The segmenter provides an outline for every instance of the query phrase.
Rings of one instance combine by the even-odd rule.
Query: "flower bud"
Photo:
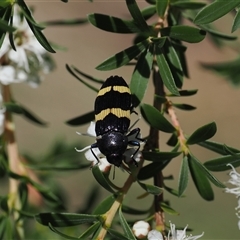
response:
[[[142,239],[146,238],[147,235],[150,229],[150,226],[148,222],[143,221],[140,221],[136,222],[133,226],[133,230],[134,234],[138,239]]]

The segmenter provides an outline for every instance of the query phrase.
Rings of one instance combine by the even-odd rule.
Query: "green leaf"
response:
[[[138,181],[138,184],[147,192],[154,195],[160,195],[163,191],[163,189],[159,187],[152,185],[142,183]]]
[[[130,86],[131,93],[133,97],[133,106],[136,107],[139,105],[143,98],[145,94],[148,85],[149,79],[151,72],[153,57],[152,53],[147,49],[140,56],[136,65],[131,79]]]
[[[208,170],[213,171],[217,171],[215,172],[221,171],[225,171],[231,169],[231,167],[226,165],[229,164],[230,164],[235,167],[239,167],[240,165],[240,153],[238,153],[234,155],[229,155],[217,158],[212,159],[204,163],[204,165]]]
[[[73,19],[67,19],[55,20],[51,20],[44,22],[40,23],[44,26],[72,26],[76,25],[85,24],[89,21],[88,20],[87,18],[75,18]]]
[[[51,231],[52,229],[52,231],[65,239],[69,239],[74,240],[78,239],[79,240],[79,238],[77,237],[73,237],[65,234],[59,231],[55,228],[53,227],[51,223],[49,223],[49,227]]]
[[[112,193],[115,193],[113,189],[112,189],[105,176],[100,170],[98,166],[96,165],[92,167],[92,172],[95,178],[100,185],[108,191]]]
[[[183,152],[151,152],[143,151],[142,154],[143,154],[143,158],[146,160],[147,160],[155,162],[160,162],[164,160],[168,160],[176,157],[180,155]]]
[[[212,22],[220,18],[228,13],[240,4],[240,0],[227,0],[229,1],[221,0],[215,0],[215,1],[210,4],[209,4],[199,11],[194,20],[194,23],[197,24],[204,24]]]
[[[235,16],[233,22],[232,30],[230,31],[232,32],[236,31],[239,27],[240,29],[240,9],[238,8]]]
[[[194,160],[194,162],[199,166],[199,170],[200,168],[201,170],[210,181],[216,186],[220,188],[224,188],[227,187],[214,176],[210,173],[206,167],[195,157],[192,154],[191,156],[192,160]]]
[[[93,214],[98,215],[106,213],[111,207],[115,201],[116,199],[115,195],[111,194],[113,195],[111,195],[106,198],[94,209]]]
[[[0,239],[6,239],[4,237],[6,232],[7,226],[6,228],[7,222],[7,216],[0,216]]]
[[[203,141],[205,142],[201,142],[197,144],[199,145],[214,152],[218,153],[222,155],[228,155],[229,153],[226,148],[225,145],[217,142],[209,141]],[[232,152],[236,154],[236,153],[240,153],[240,150],[233,148],[228,146],[228,149]]]
[[[188,184],[189,173],[188,160],[188,156],[184,156],[182,162],[179,176],[178,189],[178,193],[179,197],[181,197],[186,189]]]
[[[179,92],[180,96],[190,96],[194,95],[199,91],[196,89],[192,90],[180,90]],[[169,94],[166,96],[175,97],[177,96],[173,94]]]
[[[211,186],[207,177],[205,173],[196,161],[190,155],[188,158],[188,163],[191,175],[197,189],[202,198],[208,201],[212,201],[214,198],[214,194]]]
[[[176,130],[173,126],[158,110],[152,106],[147,104],[142,104],[141,107],[141,113],[145,120],[153,127],[159,130],[164,132],[171,133],[175,132]]]
[[[219,40],[221,39],[226,40],[230,40],[230,41],[238,39],[237,38],[237,36],[234,36],[230,35],[214,30],[212,26],[209,24],[205,25],[207,24],[203,25],[202,24],[198,26],[200,27],[204,30],[210,34],[214,37],[220,38],[219,39]]]
[[[126,237],[132,240],[136,240],[136,239],[133,233],[126,220],[123,214],[122,213],[121,207],[119,207],[119,211],[118,209],[120,223],[122,227]]]
[[[91,81],[95,83],[101,84],[102,85],[105,81],[94,77],[85,73],[81,71],[77,68],[75,66],[71,66],[71,68],[79,74]]]
[[[191,43],[196,43],[200,42],[205,38],[206,32],[200,29],[194,27],[181,25],[177,25],[179,26],[173,26],[165,28],[160,29],[162,36],[168,36],[171,38],[173,38],[181,41],[185,41]]]
[[[55,53],[55,50],[53,49],[48,41],[44,35],[39,28],[34,25],[27,19],[25,20],[27,21],[30,28],[37,39],[42,46],[48,51],[52,53]]]
[[[74,118],[67,121],[66,120],[66,124],[73,126],[78,126],[91,122],[89,121],[93,121],[95,117],[95,115],[94,111],[90,112],[89,112],[85,114]]]
[[[142,15],[142,14],[135,0],[126,0],[126,3],[129,11],[131,15],[135,21],[137,25],[138,25],[142,32],[149,32],[149,27],[146,22]]]
[[[111,239],[118,240],[130,240],[130,238],[129,238],[113,229],[109,228],[108,227],[107,231],[113,238]]]
[[[165,49],[165,56],[169,66],[174,79],[174,81],[177,87],[180,88],[182,87],[183,83],[183,75],[184,75],[181,63],[178,55],[174,47],[170,41],[168,40],[167,39],[165,46],[164,51]],[[178,94],[179,96],[179,91]]]
[[[164,185],[164,189],[171,194],[175,196],[179,197],[179,194],[177,190],[171,188],[166,186],[167,185]],[[183,197],[182,195],[181,197]]]
[[[207,4],[203,2],[194,2],[187,0],[180,0],[173,2],[171,0],[170,4],[172,7],[176,7],[182,9],[182,10],[191,9],[198,9],[203,7]]]
[[[141,210],[129,207],[130,206],[122,205],[122,211],[125,213],[134,215],[138,215],[147,214],[149,211],[149,209],[143,210],[141,208]]]
[[[169,1],[167,0],[156,0],[156,8],[158,15],[158,16],[163,18],[165,14],[168,4]]]
[[[201,63],[201,66],[206,69],[213,71],[217,74],[224,78],[228,80],[235,86],[239,86],[240,84],[240,80],[238,76],[239,76],[240,72],[239,63],[240,65],[240,57],[237,57],[236,59],[219,63],[210,63],[212,64]]]
[[[115,17],[102,14],[95,13],[93,14],[89,14],[88,16],[88,20],[91,24],[100,29],[106,31],[116,33],[126,34],[131,33],[141,33],[142,31],[138,25],[135,21],[129,21],[125,20]]]
[[[185,110],[189,111],[194,110],[197,108],[193,106],[188,104],[182,104],[172,103],[173,106],[179,109],[184,110]]]
[[[169,160],[164,160],[161,162],[156,162],[156,163],[154,162],[145,166],[141,168],[138,174],[138,180],[144,180],[148,179],[152,177],[166,167],[171,160],[171,159]]]
[[[217,130],[217,127],[215,122],[213,122],[208,124],[207,124],[203,126],[198,129],[188,138],[186,143],[190,145],[198,143],[206,140],[214,136]]]
[[[104,71],[108,70],[112,70],[120,67],[127,64],[134,58],[140,54],[143,50],[147,49],[149,44],[147,39],[134,45],[122,51],[107,59],[102,63],[95,68],[98,70]]]
[[[12,8],[11,6],[9,7],[4,8],[4,10],[3,10],[1,19],[7,23],[9,23],[10,19],[12,15]],[[6,34],[5,30],[4,32],[0,32],[0,49],[2,45],[6,35]]]
[[[100,220],[100,217],[97,215],[80,214],[70,213],[42,213],[35,215],[35,217],[36,221],[43,225],[48,226],[50,224],[55,227],[63,227],[74,226],[87,223],[92,223]]]
[[[156,7],[154,6],[149,6],[141,10],[141,13],[145,20],[147,20],[153,16],[156,12]]]
[[[161,202],[161,207],[165,213],[167,213],[171,215],[179,215],[179,213],[177,212],[167,204],[165,202]]]
[[[162,50],[159,48],[156,49],[157,54],[156,59],[157,57],[157,63],[159,68],[159,72],[164,84],[167,88],[172,94],[179,95],[179,93],[174,80],[171,70],[167,61]]]
[[[101,226],[101,222],[97,222],[95,223],[91,226],[84,232],[77,238],[79,239],[89,239],[90,235],[97,231]],[[92,237],[91,239],[93,239]]]
[[[89,84],[85,81],[83,80],[78,76],[77,75],[73,70],[72,67],[71,67],[67,64],[66,63],[66,68],[70,74],[74,76],[76,78],[82,83],[89,88],[94,91],[97,92],[100,90],[96,88]]]
[[[40,119],[24,107],[17,103],[11,102],[9,103],[5,103],[5,108],[6,106],[7,111],[12,112],[14,113],[23,115],[24,117],[32,122],[42,126],[46,126],[47,124],[46,122]]]
[[[0,31],[3,32],[13,32],[17,29],[16,28],[8,24],[9,23],[4,20],[0,19]]]

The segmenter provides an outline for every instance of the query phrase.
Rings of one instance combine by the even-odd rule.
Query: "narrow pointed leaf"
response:
[[[190,96],[194,95],[199,91],[196,89],[192,90],[179,90],[179,92],[180,96]],[[170,94],[167,95],[171,97],[176,97],[176,95]]]
[[[180,1],[172,2],[170,4],[171,6],[179,8],[184,10],[189,9],[198,9],[203,7],[207,4],[203,2],[195,2],[187,0],[178,0]]]
[[[167,185],[164,185],[164,189],[171,194],[175,196],[179,197],[179,194],[177,190],[171,188],[166,186]],[[181,197],[183,197],[182,195]]]
[[[208,179],[205,174],[196,162],[190,156],[188,159],[188,163],[191,175],[195,185],[198,191],[202,198],[208,201],[212,201],[214,198],[214,194],[211,186]]]
[[[41,213],[37,215],[35,215],[35,219],[41,224],[47,226],[50,224],[55,227],[63,227],[74,226],[87,223],[92,223],[96,221],[99,221],[99,216],[95,215],[80,214],[68,213]]]
[[[79,238],[70,236],[63,233],[59,231],[55,228],[53,227],[51,223],[49,223],[49,229],[52,231],[65,239],[75,240],[79,240]]]
[[[172,208],[170,206],[163,202],[161,202],[161,207],[165,213],[167,213],[171,215],[179,215],[179,213]]]
[[[90,75],[83,72],[74,66],[71,66],[74,71],[79,74],[91,81],[95,83],[101,84],[102,85],[105,81],[94,77]]]
[[[163,191],[163,189],[159,187],[152,185],[142,183],[138,181],[138,184],[147,192],[154,195],[160,195]]]
[[[128,240],[131,239],[127,237],[115,230],[110,228],[108,228],[107,231],[113,238],[115,240]]]
[[[125,218],[123,214],[122,213],[121,207],[120,206],[119,211],[118,209],[120,223],[122,227],[126,237],[132,240],[136,240],[136,239],[132,231]]]
[[[156,163],[154,162],[145,166],[141,168],[138,174],[138,180],[144,180],[148,179],[152,177],[166,167],[171,160],[170,158],[170,160],[166,160],[161,162],[156,162]]]
[[[173,106],[179,109],[189,111],[197,109],[196,108],[196,107],[193,106],[188,104],[180,104],[172,103]]]
[[[145,20],[147,20],[153,16],[156,12],[156,7],[154,6],[149,6],[141,10],[141,13]]]
[[[231,169],[231,167],[226,165],[229,164],[230,164],[235,167],[239,167],[240,165],[240,153],[238,153],[234,155],[229,155],[213,159],[210,160],[204,163],[204,165],[208,170],[213,171],[217,171],[215,172],[221,171],[225,171]]]
[[[140,209],[136,209],[125,205],[122,205],[122,211],[125,213],[134,215],[138,215],[147,214],[149,211],[149,209],[144,210]]]
[[[214,37],[217,37],[220,41],[220,39],[232,41],[237,39],[239,37],[231,35],[220,32],[216,30],[209,24],[202,24],[198,26],[200,27],[204,30],[210,34]]]
[[[130,84],[130,89],[133,96],[133,106],[136,107],[140,104],[144,96],[147,89],[148,84],[152,66],[153,56],[151,52],[147,49],[140,56],[134,70]]]
[[[222,188],[223,188],[227,187],[214,176],[210,173],[206,167],[195,157],[192,155],[191,154],[192,161],[193,161],[198,165],[199,169],[201,169],[202,172],[206,174],[204,175],[216,186]]]
[[[228,155],[229,153],[227,152],[225,147],[224,144],[222,144],[220,143],[207,140],[208,141],[204,141],[197,144],[199,145],[214,152],[218,153],[222,155]],[[228,149],[232,150],[230,151],[232,152],[236,154],[236,153],[240,153],[240,150],[238,149],[233,148],[228,146]]]
[[[32,113],[24,107],[22,105],[12,102],[8,103],[5,103],[5,108],[6,106],[7,111],[22,115],[29,120],[34,123],[42,126],[46,126],[47,124],[48,123],[44,121],[39,118]]]
[[[103,70],[101,71],[112,70],[118,68],[129,63],[132,59],[140,54],[143,50],[147,49],[148,45],[149,45],[148,40],[144,40],[144,41],[138,43],[122,51],[107,59],[102,63],[95,68],[98,70]]]
[[[79,126],[90,122],[94,120],[95,116],[94,111],[92,111],[78,117],[76,117],[67,121],[66,120],[66,124],[73,126]]]
[[[188,139],[187,142],[187,144],[192,145],[190,144],[195,144],[206,140],[214,136],[217,130],[217,127],[215,122],[212,122],[212,123],[205,125],[196,130]]]
[[[161,49],[157,48],[157,54],[156,59],[157,57],[157,63],[159,68],[159,72],[164,84],[169,91],[173,94],[175,95],[179,95],[179,93],[174,80],[171,70],[167,61]]]
[[[137,25],[138,25],[142,32],[148,32],[149,30],[149,28],[144,18],[143,17],[143,16],[135,0],[126,0],[126,3],[129,11],[131,15],[135,21]]]
[[[17,29],[16,28],[8,24],[9,23],[4,20],[0,19],[0,28],[1,32],[13,32]]]
[[[83,233],[77,238],[79,239],[88,239],[90,235],[97,231],[101,226],[101,222],[97,222],[95,223],[91,226]]]
[[[161,162],[161,161],[174,158],[180,155],[183,152],[151,152],[143,151],[142,153],[145,160],[147,160],[155,162]]]
[[[239,27],[240,29],[240,12],[239,8],[238,8],[235,16],[233,22],[233,24],[231,32],[233,32],[237,30]]]
[[[180,171],[178,187],[178,193],[179,197],[181,197],[186,189],[188,184],[189,173],[188,160],[188,156],[184,156],[182,162]]]
[[[116,33],[128,34],[129,33],[138,33],[142,32],[140,28],[135,21],[131,21],[125,20],[115,17],[102,14],[95,13],[93,14],[89,14],[88,16],[88,20],[91,24],[100,29],[106,31]]]
[[[36,27],[27,19],[28,24],[33,33],[39,42],[45,49],[51,53],[55,53],[55,51],[50,44],[42,32]]]
[[[89,88],[94,91],[97,92],[100,90],[96,88],[89,84],[85,81],[80,78],[73,70],[68,64],[66,64],[66,68],[70,74],[74,76],[76,78],[82,83]]]
[[[176,129],[173,126],[157,109],[150,105],[146,104],[142,104],[141,107],[141,113],[145,120],[153,127],[159,130],[164,132],[171,133],[175,132]]]
[[[227,0],[229,1],[221,0],[215,0],[215,1],[210,4],[209,4],[199,11],[194,20],[194,23],[197,24],[204,24],[212,22],[220,18],[225,15],[236,7],[240,4],[240,0]]]
[[[168,3],[170,1],[166,0],[156,0],[156,9],[159,17],[164,17],[166,9],[167,9]]]
[[[163,37],[164,36],[168,36],[171,38],[173,38],[181,41],[185,41],[191,43],[196,43],[200,42],[205,38],[206,34],[206,32],[205,31],[194,27],[181,25],[176,25],[178,26],[175,26],[164,28],[160,30]]]
[[[110,208],[113,204],[116,199],[114,195],[111,195],[109,196],[105,199],[94,209],[93,214],[98,215],[106,213]]]
[[[166,40],[165,48],[168,50],[165,50],[166,52],[165,56],[169,66],[174,79],[174,81],[176,85],[178,88],[182,88],[183,82],[183,75],[184,75],[181,63],[178,55],[174,47],[169,40],[167,42]]]
[[[113,189],[111,187],[106,179],[106,178],[102,172],[100,171],[99,167],[95,165],[92,169],[92,172],[95,178],[100,185],[108,191],[112,193],[115,193]]]

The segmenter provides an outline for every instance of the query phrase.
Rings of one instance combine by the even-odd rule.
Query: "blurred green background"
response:
[[[13,97],[27,107],[37,113],[40,117],[49,122],[49,127],[43,128],[31,124],[20,117],[15,116],[16,124],[17,139],[21,152],[27,152],[39,156],[52,146],[56,139],[61,138],[68,143],[78,141],[86,145],[91,143],[91,139],[78,136],[75,131],[84,132],[88,126],[76,127],[69,127],[63,122],[93,109],[93,104],[96,94],[81,84],[68,73],[65,67],[66,63],[71,64],[91,75],[104,79],[112,75],[120,75],[129,83],[133,67],[125,67],[109,72],[102,72],[95,70],[96,66],[109,56],[130,46],[134,35],[121,35],[104,32],[88,24],[80,26],[64,27],[49,27],[45,30],[45,34],[49,40],[63,46],[67,47],[68,51],[58,51],[54,56],[58,68],[45,79],[39,88],[31,89],[27,84],[16,84],[13,88]],[[240,89],[235,89],[231,84],[215,75],[200,68],[199,62],[216,62],[233,59],[236,53],[225,48],[220,51],[207,39],[198,44],[188,44],[187,57],[190,74],[190,79],[186,79],[183,89],[199,89],[198,94],[192,97],[177,100],[197,106],[197,110],[188,112],[176,110],[178,118],[185,134],[191,134],[195,129],[212,121],[217,121],[218,131],[213,140],[221,142],[233,147],[240,148],[239,138],[240,134],[239,122],[240,118],[239,106],[240,102]],[[168,194],[164,195],[166,199],[170,200],[172,207],[179,212],[181,216],[166,216],[167,219],[179,226],[189,225],[195,235],[205,232],[203,239],[240,239],[240,232],[237,226],[237,219],[234,209],[237,205],[237,200],[233,195],[227,194],[214,186],[215,202],[206,202],[199,196],[190,178],[189,186],[185,194],[186,198],[179,199]],[[91,3],[86,0],[71,1],[64,3],[58,0],[43,1],[26,1],[28,5],[32,5],[35,9],[35,17],[40,22],[50,20],[76,18],[84,18],[89,13],[100,13],[123,17],[128,17],[126,5],[124,1],[107,0],[103,1],[97,0]],[[68,203],[70,212],[80,206],[95,181],[89,169],[84,171],[74,171],[66,173],[57,173],[56,177],[65,189],[66,194],[70,196]],[[169,186],[176,188],[178,184],[177,179],[181,159],[177,158],[164,170],[164,175],[174,174],[175,180],[167,182]],[[199,147],[194,147],[194,153],[202,162],[217,156]],[[153,93],[152,83],[151,82],[144,102],[152,103]],[[225,18],[219,22],[219,26],[223,26],[227,33],[230,33],[230,22]],[[127,178],[127,173],[122,173],[117,168],[115,181],[120,182]],[[161,151],[168,149],[165,143],[169,136],[161,132]],[[228,180],[228,171],[216,175],[223,183]],[[139,124],[145,137],[148,132],[148,127],[142,119]],[[143,192],[133,186],[131,194],[134,198]],[[153,201],[149,198],[145,201],[140,201],[144,209]],[[144,1],[137,1],[141,7],[146,5]],[[102,190],[103,194],[107,194],[106,190]],[[52,233],[52,240],[56,235]],[[133,204],[138,204],[136,199]],[[85,160],[79,157],[79,161]]]

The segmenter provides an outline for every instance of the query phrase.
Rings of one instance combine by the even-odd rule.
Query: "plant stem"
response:
[[[4,134],[6,142],[6,146],[9,164],[9,171],[13,172],[17,174],[21,174],[21,167],[20,160],[17,143],[15,137],[15,126],[12,118],[12,114],[6,110],[5,115],[5,127]],[[19,219],[19,213],[13,209],[21,209],[21,202],[19,198],[18,189],[19,183],[20,182],[15,179],[11,178],[9,178],[9,193],[8,206],[10,211],[12,211],[14,221],[16,225],[16,227],[18,234],[19,239],[24,239],[23,221]],[[9,102],[11,101],[11,97],[10,86],[8,85],[4,85],[3,88],[3,101],[5,102]]]

